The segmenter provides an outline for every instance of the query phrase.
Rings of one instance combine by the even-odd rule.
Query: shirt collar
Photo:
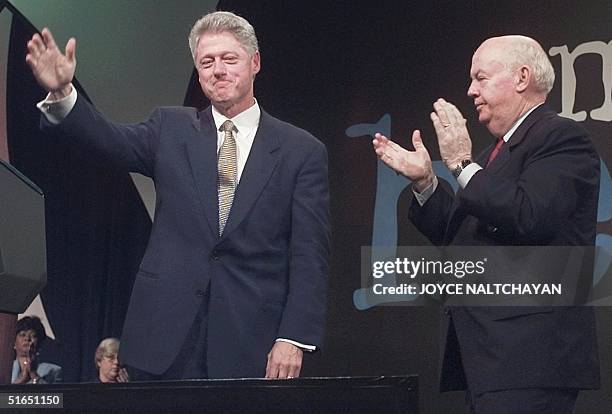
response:
[[[545,102],[541,102],[533,107],[524,114],[519,118],[508,132],[503,136],[503,140],[507,143],[510,138],[526,118],[528,116],[537,108],[543,104]]]
[[[250,106],[249,108],[230,119],[223,115],[212,105],[212,114],[217,131],[218,131],[223,123],[228,120],[232,121],[238,131],[245,131],[254,128],[258,126],[261,114],[261,110],[256,99],[254,97],[254,105]]]

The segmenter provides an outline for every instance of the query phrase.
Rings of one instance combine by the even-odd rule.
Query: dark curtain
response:
[[[37,30],[21,15],[11,7],[13,15],[10,39],[7,78],[7,133],[11,163],[40,187],[45,195],[47,237],[48,283],[41,296],[50,323],[56,335],[56,341],[46,344],[41,358],[62,365],[64,372],[64,381],[71,382],[91,379],[95,376],[94,351],[99,341],[106,336],[120,336],[135,274],[143,254],[150,230],[150,219],[128,173],[114,170],[83,148],[78,148],[62,135],[42,133],[39,128],[40,114],[35,104],[47,95],[36,83],[25,61],[27,42]],[[88,99],[83,87],[75,80],[75,85],[80,95]]]

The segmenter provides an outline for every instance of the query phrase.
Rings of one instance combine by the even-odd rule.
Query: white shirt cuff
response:
[[[312,352],[316,350],[316,346],[303,344],[295,341],[283,338],[277,338],[275,342],[286,342],[296,346],[300,348],[305,351]]]
[[[71,83],[71,93],[67,96],[59,100],[51,100],[51,94],[49,93],[45,99],[37,104],[38,109],[39,109],[50,123],[56,125],[60,124],[68,115],[76,104],[77,98],[77,92],[75,87]]]
[[[436,190],[438,183],[438,181],[437,176],[433,176],[432,184],[426,188],[420,193],[415,190],[414,186],[412,187],[413,191],[413,193],[416,199],[420,206],[423,206]]]
[[[472,163],[465,167],[457,178],[458,184],[462,187],[460,188],[465,188],[469,182],[472,177],[479,171],[483,169],[478,163]]]

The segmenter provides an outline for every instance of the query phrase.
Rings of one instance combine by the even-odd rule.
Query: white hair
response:
[[[547,55],[539,43],[533,39],[523,36],[505,36],[509,41],[507,48],[505,51],[508,57],[506,63],[511,71],[523,65],[530,67],[533,73],[535,84],[539,91],[547,95],[553,88],[555,77],[554,69]]]

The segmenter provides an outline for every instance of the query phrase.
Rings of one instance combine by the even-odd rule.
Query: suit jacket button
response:
[[[491,233],[495,233],[499,230],[497,226],[491,225],[486,226],[488,227],[488,231]]]
[[[199,297],[203,297],[205,293],[204,290],[198,289],[196,292],[196,296]]]
[[[220,256],[219,258],[219,252],[217,250],[213,250],[210,257],[213,259],[211,260],[219,260]]]

